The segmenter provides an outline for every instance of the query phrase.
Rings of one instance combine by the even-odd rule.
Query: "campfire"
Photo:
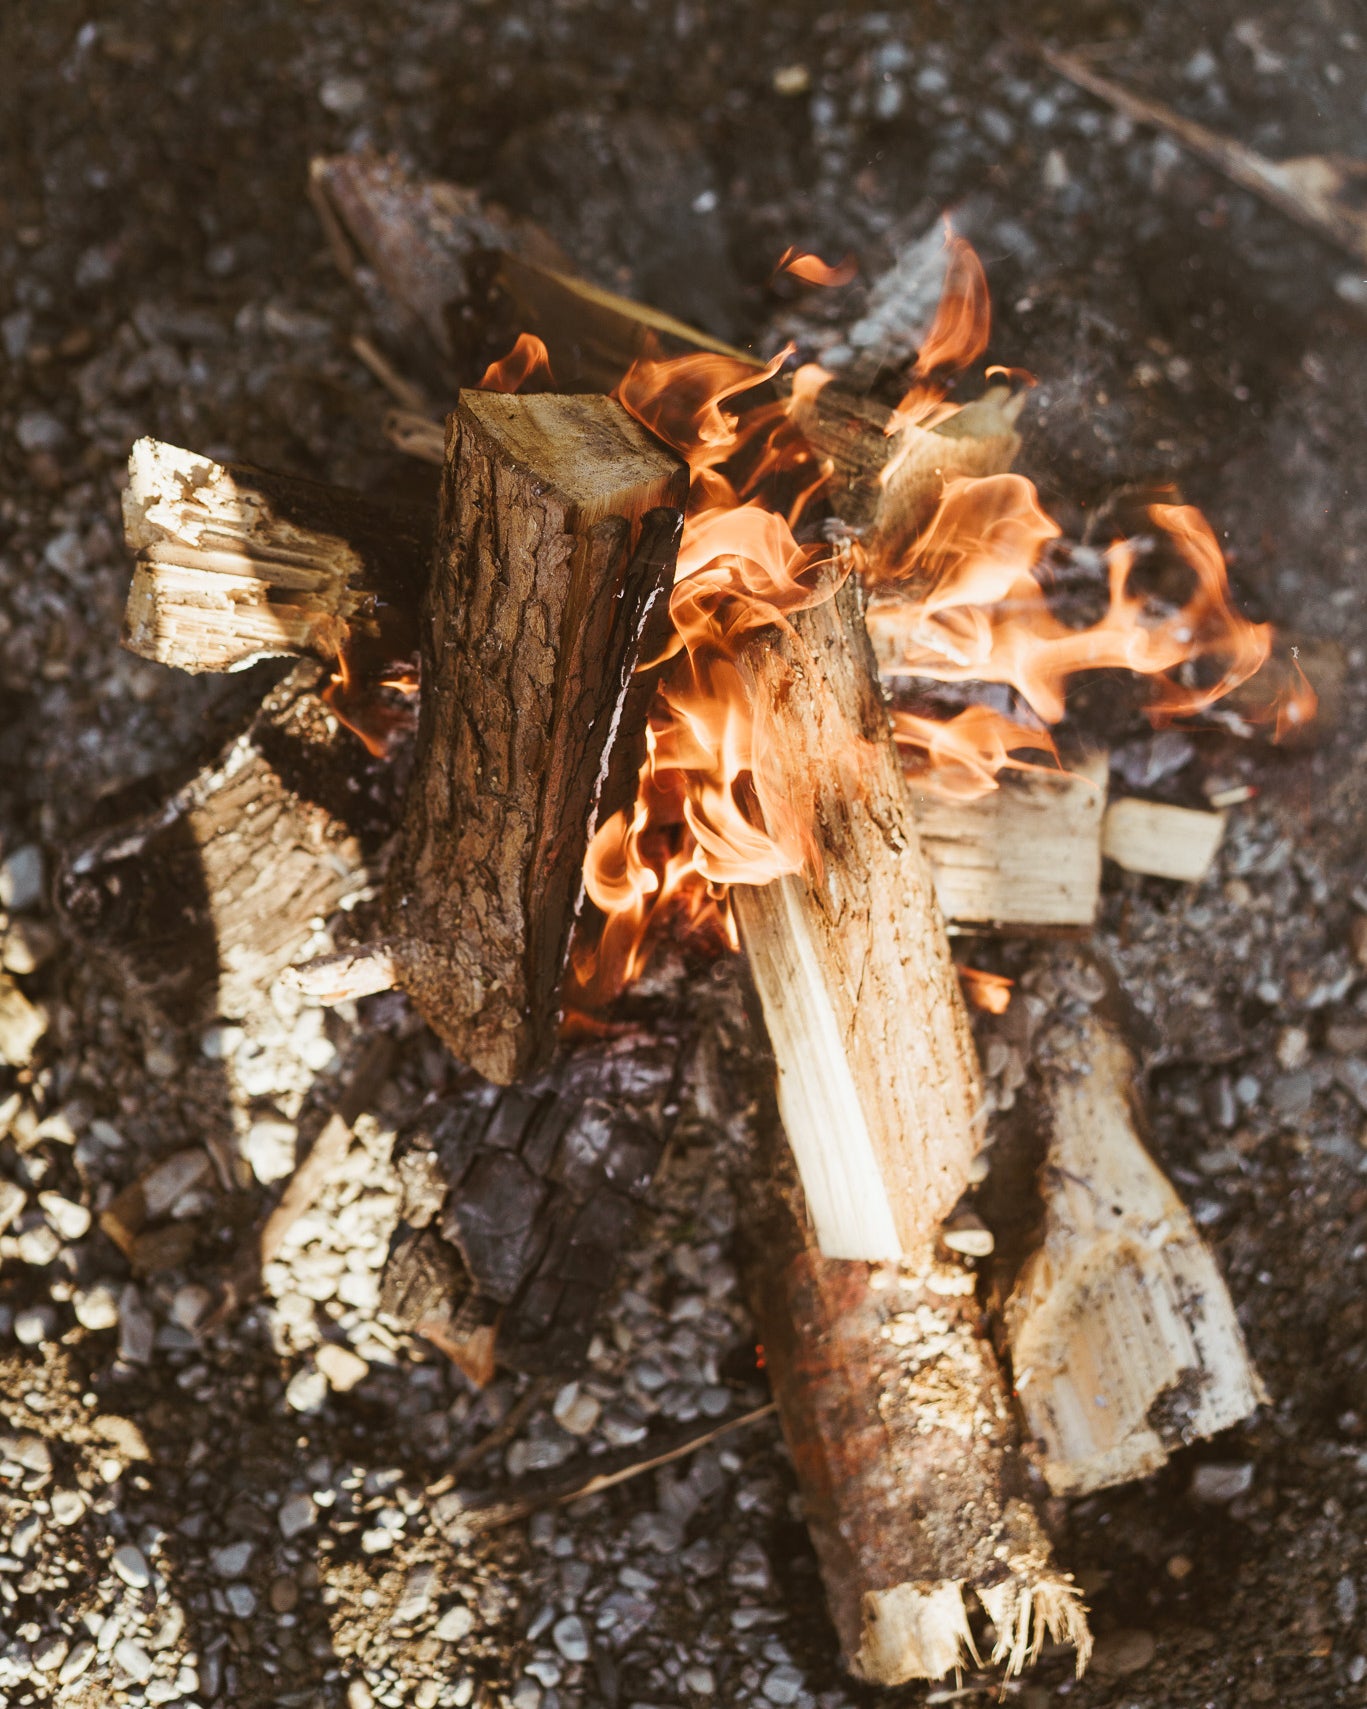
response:
[[[1129,712],[1154,726],[1223,715],[1280,736],[1314,716],[1314,690],[1236,606],[1214,530],[1191,506],[1156,499],[1114,540],[1068,543],[1014,463],[1028,419],[1028,376],[980,364],[991,327],[986,278],[969,244],[949,234],[939,248],[940,303],[887,401],[787,347],[763,361],[579,278],[543,237],[451,187],[409,184],[386,161],[319,161],[312,190],[340,260],[373,276],[473,384],[437,419],[421,386],[367,344],[359,351],[395,393],[391,442],[441,471],[429,503],[388,502],[144,440],[134,448],[124,516],[136,561],[124,640],[141,655],[191,671],[231,671],[274,655],[299,658],[220,759],[147,818],[91,839],[67,864],[61,898],[73,925],[157,1000],[222,1008],[282,973],[324,1003],[402,990],[470,1076],[401,1160],[407,1196],[385,1283],[388,1310],[484,1383],[497,1367],[572,1373],[660,1156],[659,1122],[688,1051],[679,1012],[624,1019],[620,1002],[668,945],[695,959],[743,951],[774,1060],[775,1144],[753,1164],[751,1292],[764,1358],[847,1666],[874,1683],[943,1677],[981,1650],[1016,1673],[1052,1638],[1088,1656],[1086,1613],[1048,1538],[1043,1502],[1148,1474],[1175,1448],[1237,1423],[1263,1398],[1223,1282],[1187,1211],[1143,1145],[1135,1057],[1084,936],[1095,916],[1103,855],[1132,871],[1190,882],[1210,868],[1221,812],[1109,794],[1104,733],[1069,715],[1069,683],[1112,671]],[[1057,961],[1072,1007],[1036,1042],[1034,998],[998,970],[955,963],[959,937],[1001,932],[1072,939]],[[347,1141],[343,1110],[222,1295],[229,1310]],[[1007,1188],[989,1158],[1032,1055],[1037,1168]],[[160,868],[191,898],[147,977],[140,947]],[[334,953],[299,962],[312,921],[342,915],[361,927]],[[851,271],[790,251],[781,266],[806,288],[841,289]],[[131,1251],[148,1213],[142,1200],[116,1201],[105,1223]],[[455,1494],[451,1523],[483,1523]]]

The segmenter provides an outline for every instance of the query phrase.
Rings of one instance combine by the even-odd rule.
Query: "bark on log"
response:
[[[768,632],[744,654],[773,791],[809,813],[820,859],[817,867],[761,887],[736,886],[731,897],[778,1063],[778,1100],[823,1252],[831,1258],[920,1257],[966,1185],[982,1133],[982,1093],[968,1021],[861,618],[857,588],[848,583],[834,599],[795,615],[791,636]]]
[[[126,540],[137,558],[125,616],[122,644],[141,656],[192,672],[240,670],[262,658],[303,653],[334,660],[345,645],[364,637],[381,645],[390,658],[404,658],[416,648],[412,619],[431,552],[432,519],[421,511],[376,503],[344,489],[235,464],[227,465],[145,437],[133,446],[123,504]]]
[[[1042,1240],[1020,1272],[1004,1313],[1018,1395],[1030,1430],[1041,1445],[1044,1474],[1056,1494],[1077,1495],[1149,1474],[1162,1466],[1171,1451],[1241,1422],[1266,1398],[1246,1348],[1227,1288],[1191,1217],[1140,1138],[1135,1062],[1117,1034],[1093,1015],[1078,1024],[1074,1043],[1045,1073],[1043,1112],[1049,1144],[1042,1174],[1045,1222]]]
[[[781,1156],[755,1185],[747,1237],[749,1290],[771,1382],[846,1666],[857,1678],[881,1685],[940,1678],[978,1658],[969,1616],[974,1595],[992,1622],[992,1658],[1014,1674],[1036,1657],[1046,1636],[1076,1648],[1080,1673],[1092,1645],[1079,1592],[1053,1562],[1006,1389],[980,1316],[971,1273],[955,1264],[873,1266],[824,1258],[809,1233],[801,1191]]]
[[[644,629],[671,583],[687,479],[686,469],[608,398],[463,393],[450,425],[438,549],[422,625],[423,686],[416,766],[388,891],[387,919],[400,981],[456,1056],[504,1085],[546,1060],[555,1036],[558,987],[582,885],[582,867],[615,742],[645,733],[618,731]]]
[[[244,1015],[322,921],[373,880],[369,862],[393,823],[395,766],[373,761],[319,697],[326,672],[305,662],[269,693],[256,714],[210,765],[174,787],[153,786],[151,808],[86,838],[71,849],[57,878],[56,903],[72,936],[109,964],[123,991],[180,1021]]]
[[[409,1329],[431,1340],[479,1383],[490,1379],[496,1359],[510,1368],[536,1373],[564,1372],[579,1368],[601,1303],[650,1184],[668,1133],[667,1112],[679,1065],[679,1047],[667,1037],[632,1037],[570,1055],[545,1075],[502,1091],[485,1084],[430,1108],[401,1142],[395,1159],[404,1185],[404,1207],[381,1283],[382,1306]]]

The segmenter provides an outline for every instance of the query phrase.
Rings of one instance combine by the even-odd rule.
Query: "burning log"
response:
[[[382,1307],[407,1327],[435,1343],[477,1383],[488,1382],[496,1359],[510,1368],[536,1373],[572,1371],[582,1360],[600,1304],[653,1177],[668,1131],[664,1112],[677,1076],[679,1050],[670,1040],[633,1038],[571,1054],[545,1075],[504,1091],[483,1084],[427,1109],[420,1125],[402,1139],[396,1162],[405,1187],[403,1211],[382,1279]]]
[[[346,490],[237,464],[227,465],[145,437],[133,446],[123,503],[126,540],[137,555],[123,633],[124,646],[144,657],[192,672],[239,670],[267,656],[307,654],[333,660],[354,637],[379,637],[383,627],[389,657],[402,657],[415,647],[408,623],[431,551],[432,521],[421,511],[377,503]]]
[[[599,811],[642,639],[670,584],[687,485],[687,471],[615,403],[605,398],[466,392],[451,419],[435,567],[421,626],[423,691],[416,763],[387,897],[388,933],[400,982],[457,1057],[505,1085],[544,1061],[554,1041],[560,978],[581,890],[584,853]],[[645,735],[643,714],[638,728],[625,730],[620,765],[633,776]]]
[[[1185,1207],[1142,1143],[1134,1058],[1113,1030],[1089,1016],[1064,1057],[1046,1071],[1045,1112],[1049,1143],[1043,1173],[1045,1223],[1042,1241],[1022,1267],[1004,1312],[1016,1387],[1029,1429],[1040,1443],[1045,1477],[1056,1494],[1077,1495],[1152,1473],[1178,1448],[1239,1423],[1267,1397],[1251,1363],[1225,1282]]]
[[[857,589],[848,583],[834,599],[795,615],[788,636],[768,631],[744,655],[771,774],[769,788],[778,799],[808,804],[817,850],[807,869],[760,887],[736,886],[732,900],[777,1060],[779,1109],[797,1161],[821,1250],[828,1256],[872,1260],[921,1255],[966,1184],[981,1136],[981,1090],[968,1022],[859,610]]]
[[[109,964],[122,989],[180,1021],[242,1016],[295,955],[316,925],[370,885],[370,861],[393,821],[394,768],[371,760],[322,699],[323,668],[303,662],[269,693],[244,730],[207,766],[178,787],[157,791],[151,809],[86,838],[71,850],[57,878],[56,902],[71,934]]]
[[[1011,1404],[975,1301],[973,1274],[952,1262],[873,1266],[824,1258],[811,1236],[800,1188],[780,1160],[755,1183],[756,1212],[748,1232],[750,1292],[765,1359],[845,1663],[856,1678],[882,1685],[942,1677],[978,1655],[969,1622],[972,1593],[994,1626],[992,1658],[1014,1674],[1037,1656],[1046,1635],[1076,1648],[1080,1672],[1092,1645],[1078,1590],[1058,1568],[1038,1517]]]
[[[1064,773],[1034,771],[1003,775],[993,792],[970,801],[944,800],[918,791],[915,777],[910,779],[917,831],[932,872],[939,906],[951,928],[1047,931],[1089,927],[1094,922],[1100,891],[1102,830],[1108,772],[1107,756],[1097,754]]]

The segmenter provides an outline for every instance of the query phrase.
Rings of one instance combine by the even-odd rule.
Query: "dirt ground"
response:
[[[416,1026],[346,1173],[230,1334],[196,1333],[197,1290],[268,1199],[272,1133],[316,1130],[360,1025],[273,999],[235,1026],[150,1025],[54,926],[47,889],[64,846],[123,785],[199,751],[227,685],[146,665],[116,645],[128,573],[117,520],[121,469],[138,435],[386,492],[412,478],[377,430],[386,398],[348,346],[374,319],[335,270],[304,189],[311,155],[370,145],[489,192],[541,222],[599,279],[767,353],[796,307],[770,274],[786,244],[857,254],[868,277],[948,207],[984,256],[996,310],[991,358],[1034,372],[1021,464],[1073,536],[1123,489],[1175,486],[1213,520],[1251,615],[1337,644],[1343,667],[1313,743],[1289,749],[1203,730],[1159,792],[1199,803],[1212,780],[1255,789],[1232,813],[1216,874],[1194,889],[1109,871],[1097,949],[1118,973],[1146,1054],[1154,1147],[1217,1251],[1270,1398],[1253,1422],[1140,1485],[1055,1507],[1058,1554],[1084,1585],[1100,1644],[1080,1684],[1061,1653],[1006,1691],[1020,1705],[1172,1709],[1367,1703],[1367,788],[1367,487],[1360,470],[1367,369],[1365,270],[1178,150],[1060,81],[1031,45],[1107,42],[1110,74],[1273,156],[1360,151],[1367,111],[1367,20],[1354,2],[922,6],[729,6],[692,0],[396,0],[388,7],[250,0],[217,16],[181,0],[12,0],[0,14],[0,929],[16,984],[47,1018],[30,1064],[1,1071],[0,1376],[0,1704],[579,1705],[987,1703],[1002,1687],[992,1676],[880,1694],[842,1680],[778,1433],[763,1423],[592,1503],[463,1545],[440,1528],[443,1469],[502,1418],[522,1390],[507,1378],[482,1395],[378,1317],[374,1280],[397,1209],[389,1146],[450,1065]],[[554,1421],[551,1392],[479,1472],[489,1483],[646,1437],[648,1423],[764,1399],[736,1286],[723,1116],[707,1087],[693,1087],[677,1147],[596,1339],[582,1387],[602,1416],[582,1441]],[[251,1141],[265,1160],[178,1206],[195,1237],[178,1269],[136,1280],[90,1216],[156,1158]],[[1220,1500],[1197,1500],[1193,1472],[1226,1467]],[[1084,713],[1105,722],[1105,690],[1089,685]]]

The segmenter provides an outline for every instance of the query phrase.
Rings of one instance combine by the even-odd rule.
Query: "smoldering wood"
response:
[[[771,791],[808,817],[817,849],[806,870],[761,887],[735,886],[731,897],[776,1056],[779,1104],[823,1252],[830,1257],[877,1259],[924,1254],[939,1222],[963,1193],[981,1137],[981,1087],[967,1016],[859,609],[858,589],[848,581],[834,599],[794,615],[789,635],[766,631],[743,654]]]
[[[1035,1112],[1047,1148],[1041,1173],[1043,1230],[1020,1270],[1003,1312],[1017,1393],[1051,1490],[1060,1495],[1079,1495],[1153,1473],[1174,1450],[1242,1422],[1265,1399],[1224,1280],[1184,1204],[1144,1145],[1135,1059],[1112,1024],[1093,1013],[1055,1037]]]
[[[1014,1675],[1037,1656],[1046,1637],[1075,1647],[1080,1671],[1092,1646],[1084,1608],[1072,1581],[1056,1567],[1007,1390],[976,1302],[973,1273],[955,1264],[875,1265],[824,1258],[811,1234],[805,1203],[780,1141],[751,1184],[744,1238],[749,1297],[845,1665],[856,1678],[882,1686],[940,1678],[978,1658],[970,1620],[974,1597],[993,1622],[992,1657]]]
[[[584,854],[594,828],[614,744],[623,741],[638,765],[646,732],[620,728],[633,673],[652,612],[670,588],[688,478],[686,468],[608,398],[464,393],[451,420],[437,554],[422,620],[422,695],[415,767],[386,896],[387,931],[401,983],[456,1056],[504,1085],[547,1061],[554,1042],[560,979],[581,891]]]
[[[126,541],[136,556],[121,640],[131,652],[191,672],[239,670],[265,657],[304,654],[334,660],[344,647],[366,639],[396,660],[413,652],[416,642],[412,621],[433,541],[433,516],[421,509],[377,503],[345,489],[236,464],[225,464],[146,437],[133,445],[123,506]]]
[[[400,768],[372,759],[320,697],[327,675],[319,665],[301,662],[274,688],[213,761],[187,778],[154,780],[140,792],[151,805],[73,843],[56,878],[55,901],[68,933],[106,966],[126,995],[179,1022],[245,1015],[320,923],[370,887],[377,877],[372,864],[393,824]]]
[[[669,1133],[671,1096],[682,1060],[678,1042],[663,1032],[649,1038],[639,1035],[571,1053],[546,1073],[502,1090],[484,1083],[430,1106],[395,1151],[404,1194],[401,1219],[381,1281],[382,1307],[405,1326],[435,1343],[478,1381],[488,1381],[496,1360],[512,1369],[538,1373],[570,1372],[582,1363],[600,1304],[630,1238]]]

